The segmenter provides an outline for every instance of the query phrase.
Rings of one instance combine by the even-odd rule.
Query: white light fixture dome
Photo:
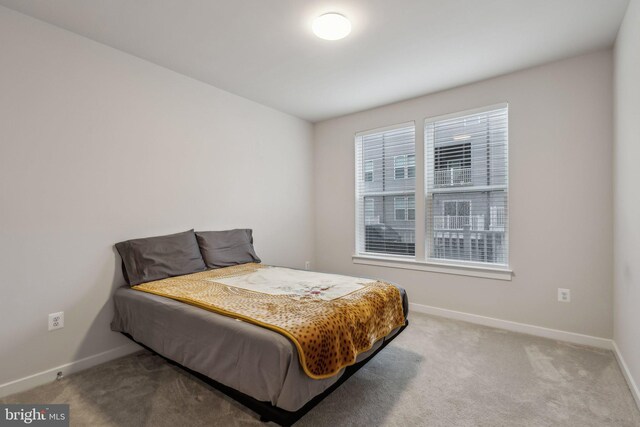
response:
[[[336,13],[327,13],[318,17],[313,21],[312,28],[317,37],[327,40],[337,40],[346,37],[351,31],[351,22],[343,15]]]

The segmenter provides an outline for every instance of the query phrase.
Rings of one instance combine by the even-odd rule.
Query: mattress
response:
[[[126,286],[117,289],[114,295],[115,314],[111,326],[112,330],[129,334],[132,338],[164,356],[188,368],[261,401],[268,402],[277,407],[289,411],[296,411],[315,396],[322,393],[340,378],[343,371],[329,378],[319,380],[308,377],[300,365],[297,349],[289,339],[277,332],[246,322],[209,311],[171,299],[131,289]],[[368,351],[359,355],[357,361],[365,360],[381,346],[383,341],[394,336],[399,330],[395,330],[380,340]],[[405,319],[408,313],[408,304],[405,291],[401,289]]]

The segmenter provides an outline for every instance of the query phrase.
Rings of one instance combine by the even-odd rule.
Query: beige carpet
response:
[[[409,328],[365,367],[298,422],[296,426],[604,426],[640,426],[640,415],[612,353],[605,351],[413,313]],[[0,400],[4,403],[70,403],[72,426],[264,426],[252,412],[156,356],[141,352],[68,377],[60,381]]]

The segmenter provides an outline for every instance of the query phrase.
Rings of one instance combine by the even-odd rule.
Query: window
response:
[[[502,265],[508,265],[507,214],[508,187],[508,111],[506,106],[473,113],[464,113],[426,121],[425,126],[425,196],[427,208],[425,250],[427,259]]]
[[[385,254],[411,256],[415,256],[415,127],[413,122],[401,125],[357,134],[355,139],[356,153],[356,210],[357,214],[356,251],[360,253]],[[375,165],[376,174],[375,180],[373,174]]]
[[[442,187],[458,185],[467,185],[471,184],[471,143],[454,144],[442,145],[434,148],[434,186],[438,187]]]
[[[407,177],[410,178],[415,178],[415,155],[408,155],[407,158]]]
[[[364,197],[364,206],[365,224],[373,224],[378,222],[375,213],[375,201],[373,197]]]
[[[396,221],[415,220],[415,196],[403,196],[399,197],[394,197],[394,216]]]
[[[374,178],[374,169],[373,160],[367,160],[369,161],[365,161],[364,170],[364,181],[367,182],[373,182]]]
[[[414,123],[410,123],[359,133],[355,136],[356,166],[356,252],[353,259],[357,263],[398,267],[429,271],[440,271],[510,280],[508,232],[509,217],[508,206],[508,106],[504,104],[428,119],[424,123],[424,162],[416,162]],[[416,177],[424,180],[424,192],[416,199]],[[420,234],[416,237],[416,220],[420,226]]]
[[[394,212],[395,220],[398,221],[404,221],[406,218],[406,210],[407,198],[405,197],[394,197]]]
[[[415,178],[415,154],[409,154],[407,155],[400,155],[394,157],[394,179]]]
[[[394,178],[397,179],[403,179],[407,176],[405,175],[406,169],[406,155],[403,155],[399,156],[395,156],[394,159]]]
[[[407,219],[411,221],[415,221],[415,196],[409,196],[408,199],[407,215]]]
[[[470,201],[466,200],[463,201],[458,200],[454,201],[445,201],[443,204],[443,215],[450,216],[455,216],[462,217],[470,215],[471,206]]]

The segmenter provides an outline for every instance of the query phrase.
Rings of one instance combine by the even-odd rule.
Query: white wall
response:
[[[606,338],[612,337],[612,61],[612,53],[608,50],[577,57],[458,88],[322,122],[315,126],[316,262],[321,270],[383,278],[406,287],[411,302]],[[354,236],[354,132],[415,120],[419,147],[423,137],[423,118],[505,102],[510,104],[510,257],[515,276],[511,282],[443,274],[353,264]],[[572,303],[557,303],[557,287],[571,288]],[[417,158],[421,159],[423,151],[419,148]],[[422,209],[417,205],[418,217]]]
[[[628,372],[636,386],[635,393],[640,405],[640,398],[637,387],[640,383],[640,196],[638,188],[640,178],[640,0],[631,0],[622,26],[617,39],[615,50],[615,131],[614,160],[614,287],[614,339],[626,363]]]
[[[108,329],[112,314],[110,295],[122,282],[118,259],[112,244],[125,239],[195,229],[253,228],[257,251],[266,263],[303,267],[305,260],[313,260],[312,126],[306,122],[220,90],[7,9],[0,6],[0,306],[3,320],[0,329],[0,384],[123,345],[128,340]],[[47,313],[64,310],[67,321],[64,329],[47,333]]]

